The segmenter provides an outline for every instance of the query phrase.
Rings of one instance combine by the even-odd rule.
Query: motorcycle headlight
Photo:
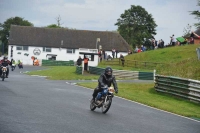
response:
[[[3,67],[2,70],[5,71],[8,69],[5,67]]]
[[[111,93],[114,93],[115,91],[113,87],[109,87],[108,91]]]

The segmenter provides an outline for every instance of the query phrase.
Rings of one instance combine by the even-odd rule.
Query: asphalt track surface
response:
[[[166,112],[152,108],[133,102],[116,97],[113,98],[113,102],[111,107],[107,114],[102,114],[100,109],[96,109],[95,111],[90,111],[89,106],[89,100],[92,94],[92,90],[74,85],[66,81],[56,81],[48,80],[43,77],[29,76],[19,72],[22,71],[29,71],[31,70],[44,69],[41,67],[26,66],[23,70],[16,69],[13,73],[11,70],[9,78],[4,81],[0,81],[0,133],[95,133],[160,133],[200,133],[200,122],[195,120],[190,119]]]

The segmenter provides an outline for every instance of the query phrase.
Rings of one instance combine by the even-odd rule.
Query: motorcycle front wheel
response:
[[[5,77],[5,73],[3,73],[2,76],[2,81],[4,81]]]
[[[93,98],[90,102],[90,110],[93,111],[96,109],[96,106],[93,104],[94,102]]]
[[[105,114],[109,109],[111,107],[112,99],[111,97],[108,97],[106,101],[103,103],[102,108],[102,113],[104,113]]]

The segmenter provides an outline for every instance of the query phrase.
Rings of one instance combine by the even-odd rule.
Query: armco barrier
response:
[[[99,75],[106,70],[103,68],[101,68],[89,66],[89,71],[91,74],[95,74]]]
[[[42,60],[42,66],[74,66],[74,61],[61,61],[47,60]]]
[[[113,69],[113,75],[118,78],[123,79],[133,79],[148,80],[152,80],[154,79],[154,75],[153,72],[143,72],[133,71],[121,70],[117,70]],[[91,74],[95,74],[99,75],[105,71],[105,69],[103,68],[93,67],[89,66],[89,71]]]
[[[82,74],[82,67],[77,66],[76,69],[76,73],[78,74]]]
[[[172,94],[183,98],[189,99],[190,101],[194,101],[200,103],[200,81],[196,80],[187,79],[175,77],[167,76],[156,75],[155,78],[155,90],[161,92]]]

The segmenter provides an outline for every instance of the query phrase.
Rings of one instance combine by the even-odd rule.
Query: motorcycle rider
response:
[[[16,65],[16,63],[14,59],[12,57],[11,62],[11,69],[13,67],[14,70],[16,66],[15,63]]]
[[[105,70],[105,72],[101,74],[98,80],[98,84],[97,88],[94,89],[93,96],[93,98],[94,102],[97,95],[99,91],[100,93],[103,89],[104,88],[110,87],[111,85],[112,84],[113,84],[115,92],[116,93],[118,93],[118,87],[116,82],[115,77],[116,76],[112,75],[112,69],[111,67],[107,67]]]
[[[8,65],[11,65],[11,63],[6,56],[3,58],[4,59],[0,61],[0,66],[2,66],[7,67],[6,78],[8,78],[9,73],[9,69]],[[0,75],[2,75],[2,69],[0,69]]]

